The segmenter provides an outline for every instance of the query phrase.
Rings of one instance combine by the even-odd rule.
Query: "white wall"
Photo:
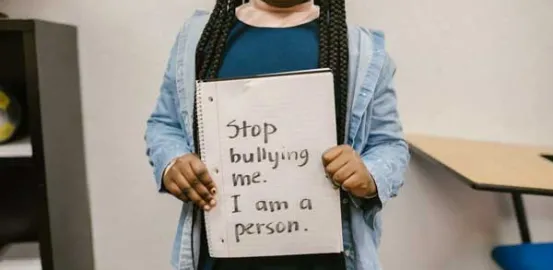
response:
[[[419,132],[479,139],[553,145],[553,122],[550,118],[553,113],[553,76],[553,20],[551,13],[553,2],[544,0],[477,0],[461,1],[405,0],[401,1],[356,1],[348,15],[363,24],[386,30],[390,50],[399,67],[397,81],[402,116],[407,132]],[[516,243],[520,240],[509,196],[474,191],[442,170],[414,157],[406,186],[398,198],[389,205],[385,212],[384,237],[381,251],[385,266],[389,269],[495,269],[489,258],[490,247],[499,243]],[[525,196],[532,235],[535,241],[553,241],[553,198]]]
[[[194,8],[201,6],[209,7],[207,1],[201,0],[144,1],[128,0],[9,0],[2,4],[4,10],[14,17],[33,17],[74,24],[79,26],[80,58],[88,173],[93,223],[96,265],[98,270],[143,269],[169,269],[170,251],[179,211],[178,202],[166,196],[160,196],[156,194],[151,170],[146,159],[143,138],[146,120],[153,107],[158,92],[169,51],[176,35],[185,18],[191,14]]]
[[[349,15],[353,21],[386,31],[390,50],[399,67],[397,80],[402,116],[407,131],[492,140],[548,144],[553,145],[553,122],[547,117],[553,114],[553,107],[547,104],[553,100],[553,30],[553,2],[546,0],[492,0],[442,1],[422,0],[382,1],[350,0]],[[75,24],[80,28],[80,54],[89,182],[91,197],[97,270],[135,269],[166,269],[179,207],[177,201],[156,194],[144,153],[143,136],[145,120],[152,109],[169,49],[182,22],[196,7],[209,8],[213,1],[197,0],[144,1],[126,0],[8,0],[0,3],[0,7],[15,17],[33,17]],[[399,197],[386,207],[382,259],[387,269],[439,270],[460,269],[495,269],[489,258],[489,250],[495,243],[517,243],[518,237],[509,199],[503,195],[473,191],[445,172],[414,158],[406,185]],[[537,240],[553,240],[553,199],[526,196],[533,237]]]

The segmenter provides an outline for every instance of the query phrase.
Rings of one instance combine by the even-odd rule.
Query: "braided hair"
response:
[[[348,81],[349,63],[348,40],[345,5],[345,0],[315,0],[315,4],[320,5],[320,16],[318,20],[319,28],[319,66],[323,68],[330,68],[334,74],[337,133],[338,143],[343,143],[345,139],[346,120],[348,97]],[[217,0],[214,8],[198,43],[196,54],[196,72],[198,80],[207,80],[216,78],[221,65],[229,33],[236,20],[235,8],[248,0]]]

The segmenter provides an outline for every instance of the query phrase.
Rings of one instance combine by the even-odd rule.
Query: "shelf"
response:
[[[0,270],[42,270],[41,266],[41,262],[39,258],[34,258],[36,259],[24,259],[12,260],[0,261]]]
[[[24,113],[21,124],[23,134],[29,134],[29,138],[25,138],[0,146],[0,199],[6,198],[6,193],[34,206],[36,211],[38,238],[40,242],[40,251],[42,263],[39,256],[14,256],[5,259],[0,250],[0,270],[26,270],[41,266],[46,270],[53,270],[60,266],[65,270],[93,270],[94,266],[93,245],[85,161],[79,67],[77,28],[72,26],[35,20],[11,20],[0,20],[0,84],[14,95],[21,105]],[[21,192],[12,194],[8,188],[22,188],[33,201],[22,198]],[[68,257],[54,250],[70,250],[72,257]],[[74,203],[76,197],[80,198],[78,203]],[[63,213],[62,219],[58,213]],[[66,228],[79,228],[75,230]]]
[[[24,137],[24,138],[8,143],[9,144],[0,145],[0,159],[7,158],[28,158],[32,157],[32,147],[30,137]]]
[[[0,252],[0,270],[41,270],[41,264],[39,252],[39,247],[38,243],[27,243],[23,244],[18,244],[10,245]]]

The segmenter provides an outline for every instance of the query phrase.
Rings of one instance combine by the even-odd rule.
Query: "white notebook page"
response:
[[[197,92],[199,133],[202,156],[218,189],[216,197],[219,205],[205,214],[209,248],[211,257],[247,257],[326,253],[339,253],[343,250],[339,190],[334,189],[325,175],[321,157],[324,151],[337,144],[336,134],[333,81],[332,74],[327,70],[310,73],[198,83]]]

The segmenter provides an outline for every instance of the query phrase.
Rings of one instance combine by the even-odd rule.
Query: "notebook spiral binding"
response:
[[[203,103],[204,102],[202,92],[201,85],[202,85],[200,81],[197,81],[196,84],[195,102],[196,110],[196,125],[197,131],[196,129],[197,138],[196,136],[197,142],[197,150],[201,160],[205,164],[206,160],[206,156],[204,134]],[[204,215],[205,222],[204,223],[206,227],[207,241],[210,242],[211,237],[211,233],[210,222],[207,221],[209,215]],[[212,248],[212,243],[208,243],[209,253],[212,253],[211,246]]]
[[[201,161],[206,165],[206,152],[204,134],[204,118],[203,120],[204,103],[205,101],[202,92],[202,82],[197,80],[196,85],[196,94],[195,98],[196,114],[197,132],[197,138],[198,150]],[[206,234],[208,243],[208,250],[211,255],[213,253],[212,248],[213,246],[210,226],[211,222],[208,221],[210,215],[204,214]],[[209,96],[208,101],[211,102],[214,100]],[[221,239],[223,243],[224,243],[224,239]]]
[[[205,148],[204,132],[203,123],[203,102],[202,95],[201,84],[199,81],[196,85],[196,115],[198,139],[199,151],[200,156],[201,160],[205,163],[205,155],[206,157]]]

